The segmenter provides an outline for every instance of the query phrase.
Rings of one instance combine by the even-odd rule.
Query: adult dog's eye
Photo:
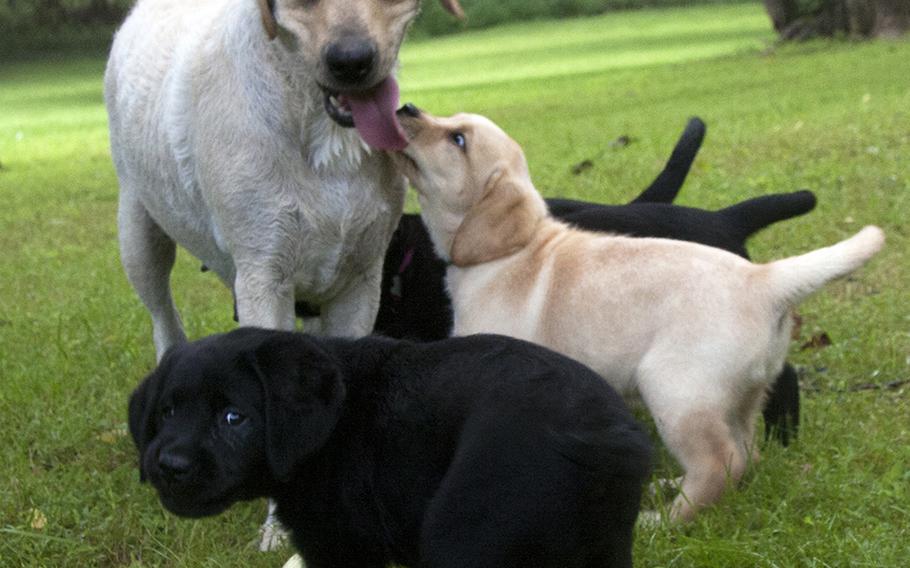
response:
[[[166,406],[161,411],[161,419],[166,420],[174,416],[175,412],[174,407],[170,406]]]
[[[246,416],[236,411],[232,410],[228,410],[224,416],[224,420],[227,425],[232,426],[237,426],[241,424],[246,420]]]
[[[466,139],[463,133],[459,132],[454,132],[450,134],[450,140],[463,151],[466,151]]]

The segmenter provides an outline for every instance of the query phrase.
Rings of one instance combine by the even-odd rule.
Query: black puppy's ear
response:
[[[315,341],[301,334],[284,332],[275,332],[254,350],[251,362],[261,382],[264,391],[267,459],[273,476],[280,481],[286,481],[296,466],[307,456],[323,446],[335,428],[346,392],[340,367]]]
[[[133,392],[129,399],[128,414],[129,431],[139,454],[140,482],[146,482],[146,477],[143,465],[143,457],[145,448],[153,436],[153,426],[149,415],[154,405],[154,377],[154,372],[143,380]]]
[[[133,392],[129,399],[128,412],[129,431],[139,454],[140,483],[146,481],[146,475],[142,464],[145,450],[155,435],[154,410],[157,406],[160,377],[160,366],[148,375]]]
[[[130,434],[139,453],[140,482],[146,481],[146,473],[143,467],[143,458],[146,449],[156,434],[156,411],[161,390],[162,382],[168,374],[180,345],[178,344],[170,348],[165,354],[158,366],[139,384],[130,397],[128,409],[128,421]]]

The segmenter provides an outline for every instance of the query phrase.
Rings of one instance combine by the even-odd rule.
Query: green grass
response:
[[[902,566],[910,549],[910,406],[907,386],[889,390],[854,390],[863,385],[907,379],[910,366],[910,309],[907,212],[910,208],[910,42],[816,43],[769,50],[773,34],[759,4],[611,14],[591,19],[517,25],[405,45],[401,75],[403,98],[439,114],[464,110],[491,115],[525,147],[536,183],[544,193],[615,203],[627,201],[656,174],[688,116],[700,115],[709,125],[708,136],[679,202],[710,209],[771,192],[810,188],[820,197],[815,213],[771,228],[753,240],[750,250],[761,260],[797,253],[844,238],[866,223],[880,224],[888,234],[888,247],[853,279],[832,285],[801,307],[805,326],[790,358],[804,369],[804,424],[799,442],[785,450],[770,444],[741,487],[688,527],[639,531],[635,548],[637,566]],[[183,521],[163,511],[150,488],[138,483],[135,452],[124,432],[127,395],[154,362],[148,317],[126,282],[117,257],[115,218],[117,189],[109,154],[101,91],[102,58],[59,58],[0,66],[0,446],[0,566],[281,565],[288,553],[259,554],[253,547],[264,504],[243,504],[217,518]],[[176,298],[192,338],[232,328],[230,294],[209,274],[199,274],[197,261],[182,253],[174,274]],[[799,345],[824,330],[834,341],[827,349],[799,351]],[[570,166],[590,158],[594,167],[576,177]],[[627,148],[614,148],[609,143],[623,134],[634,140]],[[664,459],[657,474],[670,475],[675,467]]]

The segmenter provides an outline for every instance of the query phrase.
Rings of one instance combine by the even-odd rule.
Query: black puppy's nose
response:
[[[398,114],[399,113],[415,118],[419,117],[420,113],[421,113],[420,109],[411,103],[407,103],[398,110]]]
[[[347,84],[356,84],[366,79],[373,69],[377,53],[375,46],[370,41],[350,39],[332,43],[325,49],[324,60],[330,73],[337,81]]]
[[[190,474],[192,470],[192,463],[190,459],[182,455],[174,453],[164,453],[159,456],[158,465],[163,476],[169,481],[181,481],[186,479]]]

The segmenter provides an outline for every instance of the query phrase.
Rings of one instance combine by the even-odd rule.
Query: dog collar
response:
[[[403,274],[406,269],[411,265],[415,252],[415,248],[412,246],[407,249],[399,267],[397,273],[399,275]]]

